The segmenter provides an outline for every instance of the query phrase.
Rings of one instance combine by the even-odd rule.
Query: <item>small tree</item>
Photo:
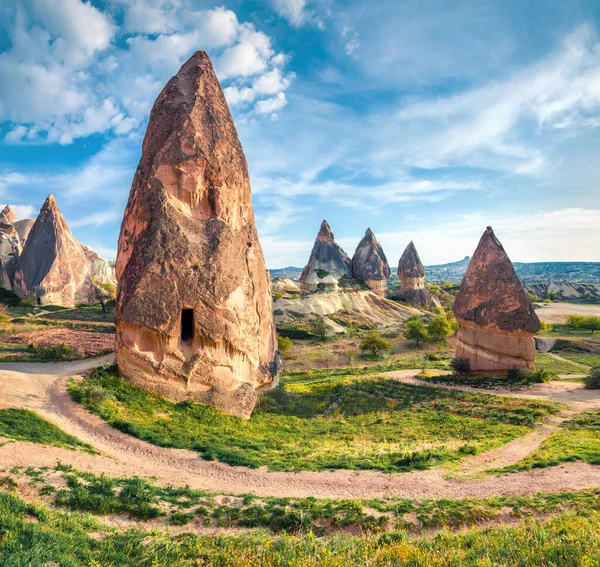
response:
[[[586,389],[600,389],[600,367],[595,367],[590,370],[590,372],[588,376],[584,378],[584,385]]]
[[[391,349],[391,344],[385,339],[376,331],[371,331],[364,336],[361,342],[360,347],[361,351],[365,352],[370,351],[373,358],[376,358],[377,354],[381,352],[389,352]]]
[[[356,359],[357,353],[355,350],[349,350],[345,352],[345,355],[347,359],[349,364],[351,365],[353,364],[355,359]]]
[[[284,354],[288,352],[292,345],[292,340],[288,337],[277,334],[277,336],[278,348],[281,354]]]
[[[417,347],[420,347],[420,344],[428,339],[428,336],[426,328],[424,324],[420,319],[411,317],[406,323],[406,328],[403,334],[405,339],[415,341]]]
[[[471,372],[470,366],[470,362],[468,358],[459,358],[452,359],[452,366],[454,371],[459,375],[463,376]]]
[[[105,317],[107,304],[112,300],[115,300],[116,296],[116,291],[115,287],[112,283],[108,282],[100,282],[97,278],[93,277],[91,279],[93,286],[94,291],[96,298],[100,304],[102,309],[103,317]]]
[[[321,341],[325,341],[327,333],[328,327],[323,317],[316,317],[312,324],[312,331],[315,335],[319,337]]]
[[[429,335],[433,340],[438,341],[445,338],[449,336],[453,333],[453,330],[450,322],[445,314],[440,314],[433,318],[427,325],[427,331]]]
[[[592,334],[597,330],[600,330],[600,316],[590,316],[588,317],[584,317],[582,322],[581,327],[585,329],[590,330]]]

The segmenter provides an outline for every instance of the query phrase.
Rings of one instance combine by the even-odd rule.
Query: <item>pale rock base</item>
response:
[[[533,334],[521,332],[504,333],[500,331],[494,332],[480,328],[476,324],[458,318],[459,329],[456,340],[456,358],[467,358],[470,362],[471,370],[475,372],[502,372],[514,367],[535,370],[535,360],[536,350]]]

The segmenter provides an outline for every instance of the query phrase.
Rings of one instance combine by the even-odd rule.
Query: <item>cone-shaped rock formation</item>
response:
[[[415,246],[412,240],[405,249],[399,261],[397,274],[401,282],[401,287],[396,297],[416,307],[424,307],[428,305],[439,306],[439,301],[431,295],[429,291],[425,286],[425,270]]]
[[[89,264],[80,243],[73,236],[52,194],[46,200],[30,232],[25,246],[18,260],[14,276],[13,290],[19,297],[34,299],[38,305],[55,304],[70,306],[87,301],[90,291]]]
[[[351,260],[340,246],[335,242],[333,233],[327,221],[323,220],[312,250],[308,263],[304,268],[300,278],[301,289],[306,292],[312,292],[318,289],[329,290],[337,289],[337,283],[342,276],[351,276],[352,268]]]
[[[191,399],[248,418],[254,407],[258,390],[276,385],[280,361],[276,345],[269,277],[255,226],[247,164],[227,103],[208,56],[205,52],[196,52],[167,84],[153,106],[142,148],[142,156],[134,177],[120,233],[117,261],[118,292],[116,309],[117,359],[120,371],[134,383],[175,400]]]
[[[487,227],[469,264],[453,307],[459,326],[456,356],[469,359],[472,371],[502,371],[512,367],[535,368],[535,344],[533,336],[540,328],[539,320],[521,282],[517,276],[510,260],[491,227]]]
[[[369,227],[364,236],[359,243],[352,259],[352,277],[362,281],[371,289],[382,296],[387,288],[387,281],[390,277],[391,273],[387,259],[380,244]]]

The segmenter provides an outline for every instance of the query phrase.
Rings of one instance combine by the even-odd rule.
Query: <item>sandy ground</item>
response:
[[[563,302],[557,302],[548,304],[535,304],[536,308],[536,313],[541,321],[548,323],[564,324],[568,315],[595,316],[600,316],[600,305],[596,304],[592,304],[588,305]]]
[[[111,356],[87,360],[54,364],[18,363],[0,365],[0,407],[24,407],[34,410],[66,431],[97,448],[102,455],[89,455],[82,452],[20,442],[12,442],[0,447],[0,467],[6,471],[16,465],[37,466],[54,466],[58,460],[84,471],[115,476],[137,476],[153,477],[162,485],[182,485],[219,492],[304,497],[362,498],[392,496],[419,498],[438,498],[479,497],[573,490],[600,486],[600,467],[581,463],[570,463],[559,467],[484,478],[446,478],[443,470],[416,471],[404,474],[386,474],[374,471],[301,472],[297,473],[272,472],[262,469],[255,470],[204,461],[190,451],[157,447],[119,432],[71,400],[66,390],[67,377],[112,360]],[[555,383],[533,388],[523,395],[510,392],[510,396],[564,401],[577,410],[600,407],[599,395],[584,390],[577,384]],[[491,467],[499,463],[509,464],[521,458],[537,447],[549,430],[539,430],[490,453],[478,456],[466,462],[465,472],[480,471],[488,458]],[[414,377],[420,370],[392,372],[395,378],[407,383],[421,383]]]
[[[26,345],[35,344],[43,347],[66,344],[83,355],[92,356],[115,348],[115,335],[110,333],[104,333],[88,331],[74,330],[62,328],[47,328],[49,329],[39,330],[34,332],[20,333],[8,336],[2,337],[2,342],[12,344]]]

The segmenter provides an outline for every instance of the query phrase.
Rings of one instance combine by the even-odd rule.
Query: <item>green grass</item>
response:
[[[388,362],[370,364],[358,367],[348,367],[325,369],[296,370],[284,372],[281,380],[287,384],[318,382],[350,376],[362,376],[399,370],[419,368],[450,370],[452,356],[443,353],[439,354],[416,352],[410,352],[402,355]]]
[[[557,353],[562,357],[574,362],[585,365],[589,367],[600,367],[600,354],[586,353],[579,353],[561,352]],[[585,369],[580,370],[584,373]]]
[[[97,453],[91,446],[64,432],[58,427],[29,410],[17,408],[8,408],[6,409],[0,409],[0,436],[28,442],[50,445],[61,447],[73,450],[80,449],[90,453]]]
[[[558,431],[551,434],[533,454],[516,464],[502,469],[489,471],[490,473],[505,472],[513,472],[537,468],[556,466],[566,462],[581,461],[600,466],[600,412],[596,413],[583,413],[572,419],[563,423]]]
[[[525,434],[539,420],[558,411],[558,405],[533,401],[458,392],[429,387],[407,386],[386,378],[346,378],[308,384],[289,384],[263,395],[250,420],[242,420],[212,408],[191,403],[174,404],[133,386],[119,376],[114,367],[94,371],[82,381],[70,381],[69,388],[72,397],[122,431],[154,444],[197,451],[204,459],[250,467],[266,466],[273,470],[370,469],[395,472],[423,469],[491,449]]]
[[[78,471],[69,466],[60,464],[52,470],[46,468],[12,469],[11,474],[25,473],[31,488],[48,497],[46,501],[56,506],[79,512],[88,512],[98,515],[126,515],[141,520],[160,518],[165,522],[176,525],[194,524],[214,528],[263,528],[274,532],[302,533],[311,532],[322,535],[328,532],[360,528],[365,534],[404,529],[414,535],[433,529],[458,529],[483,523],[502,522],[528,517],[545,517],[569,510],[600,510],[600,489],[527,496],[501,496],[479,499],[430,499],[416,500],[394,497],[371,499],[343,499],[260,497],[252,494],[236,495],[223,495],[181,487],[163,487],[139,478],[114,478]],[[1,480],[7,488],[13,489],[19,485],[10,475]]]
[[[572,363],[567,360],[560,360],[553,357],[547,353],[538,352],[536,356],[536,368],[540,370],[547,370],[555,374],[580,374],[586,372],[582,367]],[[559,356],[563,357],[562,351]]]
[[[120,531],[102,526],[95,518],[80,514],[63,514],[27,504],[13,495],[0,491],[0,563],[5,567],[56,565],[63,567],[100,566],[122,567],[134,565],[141,567],[191,566],[234,567],[304,567],[309,564],[324,567],[341,567],[349,565],[432,567],[482,567],[493,566],[516,567],[592,567],[600,565],[600,514],[593,509],[585,507],[561,514],[545,523],[527,519],[513,527],[499,527],[475,530],[462,534],[443,532],[433,537],[409,539],[404,530],[361,538],[344,536],[318,537],[311,533],[294,536],[255,532],[245,535],[200,536],[189,533],[177,535],[156,531],[149,533],[139,530]]]
[[[502,388],[516,391],[533,385],[540,382],[527,378],[512,379],[504,375],[500,376],[489,376],[467,375],[450,374],[451,375],[420,375],[417,377],[425,382],[429,382],[435,384],[440,384],[458,386],[467,386],[473,388],[489,389]]]

